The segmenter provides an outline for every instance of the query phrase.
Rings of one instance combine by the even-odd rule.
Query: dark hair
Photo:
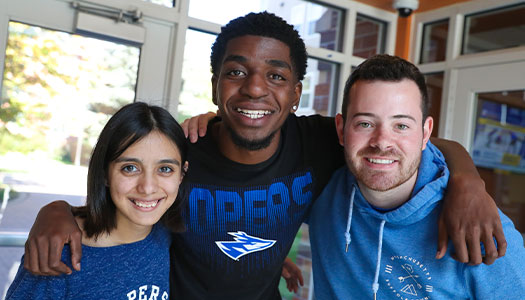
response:
[[[177,146],[181,156],[181,171],[184,175],[183,166],[187,158],[187,142],[181,127],[168,111],[160,107],[149,105],[140,101],[124,106],[113,115],[103,129],[99,137],[90,159],[88,173],[86,206],[78,209],[78,215],[85,218],[84,229],[88,237],[94,236],[95,240],[102,232],[110,233],[116,226],[115,218],[116,208],[111,198],[109,187],[107,187],[109,166],[111,162],[118,158],[126,149],[155,130],[163,134]],[[182,218],[182,199],[180,191],[174,203],[166,212],[161,219],[172,231],[180,231],[184,229]]]
[[[306,71],[307,61],[307,55],[304,42],[300,37],[298,33],[293,27],[280,17],[266,11],[258,13],[250,13],[244,16],[232,20],[226,25],[222,27],[220,32],[211,48],[211,71],[216,77],[219,73],[227,44],[232,39],[247,35],[261,36],[276,39],[286,44],[290,50],[290,56],[296,76],[298,80],[303,80]]]
[[[352,73],[346,82],[343,96],[342,111],[343,119],[346,119],[347,108],[350,101],[350,90],[354,83],[359,80],[370,81],[378,80],[383,81],[390,81],[397,82],[406,79],[414,81],[418,87],[421,95],[421,108],[424,122],[427,116],[430,105],[430,100],[428,96],[427,89],[424,77],[417,67],[411,63],[399,57],[384,54],[380,54],[369,58],[359,65]]]

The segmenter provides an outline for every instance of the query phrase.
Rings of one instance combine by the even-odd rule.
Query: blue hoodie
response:
[[[442,200],[448,181],[449,173],[442,155],[436,147],[429,143],[423,152],[417,180],[410,200],[392,211],[381,212],[374,208],[363,198],[354,176],[344,167],[337,171],[313,207],[309,221],[314,279],[314,288],[316,299],[374,299],[374,292],[377,291],[377,299],[525,299],[525,251],[521,234],[515,229],[510,219],[499,212],[508,245],[506,255],[491,265],[471,266],[457,262],[450,257],[450,246],[445,257],[440,260],[435,259],[437,243],[437,226]]]

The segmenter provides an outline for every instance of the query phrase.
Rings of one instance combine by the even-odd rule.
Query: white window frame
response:
[[[523,0],[477,0],[475,1],[463,2],[427,12],[415,14],[411,29],[412,41],[410,51],[410,59],[417,64],[420,69],[424,74],[442,72],[444,73],[444,82],[438,136],[443,138],[450,139],[454,138],[453,131],[455,105],[456,85],[459,69],[467,67],[473,67],[494,64],[501,64],[525,60],[525,46],[471,54],[461,54],[461,50],[463,34],[463,24],[466,15],[509,6],[516,4],[523,3]],[[430,23],[445,19],[449,19],[449,30],[447,40],[446,56],[445,61],[419,64],[421,51],[424,25]],[[501,80],[505,80],[504,72],[501,76]]]

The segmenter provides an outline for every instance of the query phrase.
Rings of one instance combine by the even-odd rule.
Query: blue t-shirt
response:
[[[159,224],[154,226],[150,234],[143,240],[133,243],[109,247],[91,247],[82,245],[81,271],[73,271],[72,275],[50,276],[37,276],[33,275],[23,268],[23,259],[16,276],[7,293],[6,300],[51,299],[151,299],[165,300],[169,298],[169,248],[171,241],[171,233],[163,226]],[[65,245],[62,255],[62,259],[70,268],[70,247]]]

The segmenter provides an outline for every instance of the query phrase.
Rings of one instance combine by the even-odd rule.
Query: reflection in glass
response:
[[[379,54],[384,52],[386,40],[386,23],[358,14],[356,20],[356,24],[354,42],[353,55],[364,58],[368,58],[376,54]]]
[[[307,72],[303,81],[303,86],[301,99],[299,104],[299,108],[296,113],[298,115],[304,115],[319,114],[327,116],[333,115],[335,111],[336,95],[335,86],[338,76],[338,65],[333,63],[311,58],[309,58]]]
[[[443,61],[445,60],[446,52],[448,31],[449,27],[449,23],[448,18],[447,20],[430,23],[424,25],[423,32],[422,50],[421,55],[421,59],[420,63],[425,63]]]
[[[465,17],[464,34],[462,49],[462,54],[476,53],[525,45],[525,5],[521,4],[516,6],[492,11],[473,14]]]
[[[307,1],[298,0],[286,1],[268,1],[262,0],[256,1],[234,0],[190,0],[189,16],[224,25],[230,20],[251,12],[269,11],[281,17],[294,26],[304,40],[305,44],[309,46],[341,51],[341,47],[343,15],[343,10]],[[205,7],[208,9],[201,9]]]
[[[438,73],[424,74],[426,82],[428,95],[431,105],[429,109],[429,116],[433,116],[433,130],[431,136],[436,137],[438,136],[440,116],[441,104],[442,95],[443,91],[444,75],[443,71]]]
[[[97,140],[100,131],[112,114],[122,106],[134,101],[140,50],[137,48],[17,23],[11,21],[9,25],[0,106],[0,188],[1,200],[7,199],[7,206],[0,205],[0,231],[28,231],[40,207],[56,199],[66,199],[73,205],[82,205],[86,192],[87,163],[93,147]],[[0,296],[5,288],[2,283],[10,283],[13,277],[8,277],[14,265],[19,263],[20,256],[0,256]],[[5,190],[9,190],[8,197],[4,198]]]
[[[180,122],[189,117],[208,112],[209,111],[216,111],[217,107],[212,102],[212,95],[210,63],[211,46],[215,40],[216,35],[193,30],[187,30],[186,36],[182,74],[182,86],[179,99],[178,114],[177,119]]]
[[[525,234],[525,203],[523,195],[525,195],[525,148],[525,90],[515,91],[491,92],[478,94],[475,133],[471,151],[472,157],[486,185],[487,190],[496,201],[499,208],[512,220],[519,231]]]

